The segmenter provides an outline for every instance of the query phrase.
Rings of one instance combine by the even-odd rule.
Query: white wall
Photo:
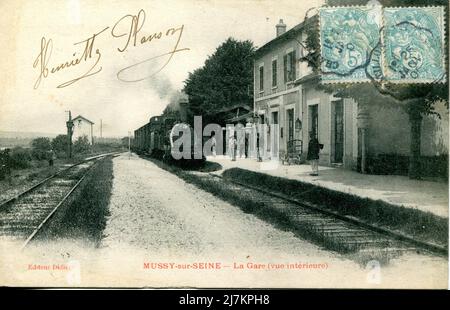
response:
[[[73,141],[75,142],[78,138],[83,136],[87,136],[90,144],[92,144],[91,125],[91,124],[83,120],[76,120],[74,121],[73,134]]]

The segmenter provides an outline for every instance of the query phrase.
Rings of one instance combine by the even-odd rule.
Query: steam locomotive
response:
[[[175,160],[172,156],[171,151],[171,146],[178,137],[170,134],[175,124],[183,123],[190,127],[190,126],[186,124],[186,109],[187,101],[182,100],[180,103],[179,117],[175,117],[155,116],[151,117],[148,123],[134,131],[133,151],[140,155],[149,156],[173,164],[185,167],[190,167],[201,166],[207,159],[202,155],[202,159],[196,159],[194,145],[194,135],[191,136],[191,158]]]

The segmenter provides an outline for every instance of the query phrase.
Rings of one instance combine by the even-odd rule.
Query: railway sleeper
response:
[[[28,220],[33,219],[40,218],[44,215],[48,214],[48,212],[49,210],[45,211],[41,211],[33,213],[29,213],[25,214],[24,213],[18,214],[13,215],[15,216],[1,217],[0,218],[0,225],[4,225],[10,223],[18,221]]]

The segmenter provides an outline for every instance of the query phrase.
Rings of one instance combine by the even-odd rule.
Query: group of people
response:
[[[235,131],[234,134],[230,136],[228,141],[229,153],[232,161],[236,161],[236,156],[239,149],[239,155],[242,159],[243,154],[247,159],[248,157],[248,152],[249,142],[247,133],[242,139],[244,139],[239,141],[238,142],[237,134]],[[211,138],[212,142],[212,154],[215,158],[216,154],[216,151],[217,141],[215,137],[215,133]]]
[[[249,142],[247,133],[245,136],[241,136],[239,140],[238,140],[236,131],[234,134],[230,136],[229,141],[229,145],[230,153],[232,161],[236,161],[236,156],[239,149],[239,155],[241,159],[243,155],[247,158],[248,158],[248,146]]]
[[[320,150],[323,148],[323,144],[320,144],[316,136],[315,132],[311,132],[309,141],[308,146],[307,159],[311,165],[311,176],[318,176],[319,172],[318,163]],[[234,134],[230,135],[228,143],[230,155],[232,161],[236,161],[236,155],[239,147],[239,154],[241,158],[244,153],[246,159],[248,156],[248,137],[246,133],[245,137],[245,141],[238,141],[236,131]],[[257,135],[256,142],[257,160],[262,161],[260,149],[260,137],[258,132]],[[215,158],[216,154],[216,147],[217,141],[214,134],[211,139],[212,139],[212,154]],[[243,146],[244,152],[241,151]]]

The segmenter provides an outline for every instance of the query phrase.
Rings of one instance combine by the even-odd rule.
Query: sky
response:
[[[147,122],[151,116],[159,115],[167,104],[175,91],[181,90],[188,73],[202,66],[207,57],[228,37],[253,41],[256,46],[261,46],[275,37],[275,26],[281,17],[289,29],[301,22],[307,9],[321,5],[321,0],[302,1],[294,0],[184,0],[144,1],[48,0],[32,1],[0,0],[0,12],[7,12],[0,21],[0,69],[0,131],[66,133],[65,123],[69,109],[73,116],[82,115],[94,122],[94,135],[99,135],[101,119],[104,138],[125,136]],[[73,65],[56,70],[58,66],[67,62]],[[137,32],[135,46],[133,32]],[[167,54],[176,49],[175,53]]]

